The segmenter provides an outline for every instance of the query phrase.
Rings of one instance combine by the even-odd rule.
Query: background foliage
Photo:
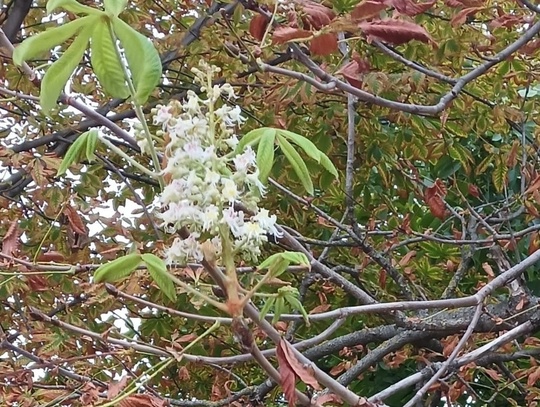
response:
[[[265,248],[267,256],[285,249],[304,252],[311,261],[311,271],[292,266],[267,291],[293,285],[311,319],[309,326],[298,313],[283,315],[272,326],[319,368],[314,377],[319,381],[324,373],[336,380],[318,399],[321,405],[338,405],[354,392],[360,405],[450,405],[535,406],[539,401],[539,325],[540,192],[538,115],[540,90],[538,63],[540,8],[526,1],[456,0],[417,2],[410,0],[347,0],[315,2],[136,0],[119,17],[138,32],[151,39],[160,53],[163,75],[144,106],[149,122],[152,107],[185,97],[187,90],[199,92],[190,70],[204,60],[223,69],[218,82],[232,84],[247,122],[242,132],[267,126],[289,130],[307,137],[338,167],[339,181],[306,156],[315,191],[309,197],[279,148],[276,152],[264,206],[274,212],[289,235]],[[89,405],[155,406],[286,405],[283,391],[235,340],[228,317],[178,288],[175,302],[154,284],[143,267],[115,286],[92,283],[93,271],[101,264],[135,250],[159,254],[174,238],[163,234],[153,216],[160,185],[102,144],[95,149],[96,160],[72,165],[66,175],[56,176],[68,147],[91,127],[107,128],[109,140],[149,169],[149,157],[141,155],[136,142],[114,127],[130,131],[136,113],[129,101],[112,98],[97,81],[89,52],[83,55],[57,107],[47,117],[39,107],[40,81],[48,66],[62,55],[70,41],[28,62],[30,71],[13,65],[10,45],[76,18],[73,13],[59,11],[47,17],[44,1],[14,0],[2,4],[1,123],[0,231],[3,238],[0,277],[0,403],[15,406]],[[202,266],[191,265],[170,270],[177,278],[200,288],[214,284]],[[280,367],[287,358],[286,346],[272,343],[269,327],[250,325],[260,350],[277,350]],[[246,287],[258,276],[251,263],[237,268]],[[179,356],[180,352],[220,318],[221,326]],[[301,376],[296,387],[310,397],[316,384]],[[145,381],[135,393],[130,385]]]

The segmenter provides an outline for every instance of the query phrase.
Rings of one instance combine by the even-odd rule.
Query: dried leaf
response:
[[[304,38],[309,38],[312,34],[312,32],[301,29],[290,27],[278,27],[274,32],[272,36],[272,42],[276,44],[281,44],[292,40]]]
[[[269,19],[265,16],[258,14],[250,21],[249,31],[252,36],[259,41],[262,41],[268,25]]]
[[[152,395],[144,394],[138,394],[136,395],[131,395],[123,399],[118,403],[118,407],[164,407],[167,405],[165,400],[160,399]]]
[[[469,16],[474,14],[480,10],[482,10],[482,8],[478,7],[473,7],[469,8],[466,8],[461,10],[455,15],[453,17],[451,21],[451,25],[454,27],[458,27],[464,24]]]
[[[119,381],[115,382],[116,381],[111,381],[108,385],[107,395],[107,399],[110,400],[114,399],[120,392],[126,386],[128,377],[127,375],[124,375]]]
[[[366,36],[397,45],[406,43],[412,40],[416,40],[427,43],[431,43],[436,46],[435,42],[424,28],[414,23],[401,20],[386,19],[381,21],[363,22],[359,23],[359,27]]]
[[[295,406],[297,398],[295,390],[296,390],[296,376],[293,370],[287,360],[285,352],[283,349],[282,344],[285,340],[281,340],[278,345],[276,350],[276,354],[279,367],[280,383],[286,398],[289,406]]]
[[[411,17],[423,13],[429,9],[434,5],[437,0],[433,0],[423,3],[415,3],[411,0],[391,0],[390,2],[396,10],[400,13]]]
[[[333,33],[326,33],[328,34],[323,34],[316,37],[310,42],[310,46],[309,48],[311,53],[315,55],[329,55],[338,50],[338,46],[337,35]]]
[[[378,17],[381,11],[387,8],[387,6],[384,2],[376,0],[364,0],[357,5],[351,12],[351,17],[358,20],[367,20],[371,18]]]
[[[410,261],[417,253],[415,250],[411,250],[404,256],[400,259],[399,264],[402,267],[407,265]]]
[[[79,234],[86,235],[88,234],[88,229],[76,209],[69,205],[65,205],[64,212],[73,231]]]
[[[495,276],[495,274],[491,266],[486,262],[485,262],[483,263],[482,264],[482,268],[490,278],[494,278]]]
[[[468,193],[472,196],[476,198],[479,198],[480,194],[480,192],[477,186],[473,184],[469,184],[468,187]]]
[[[312,29],[319,30],[324,27],[328,25],[335,17],[335,13],[329,8],[323,5],[310,0],[299,0],[296,2],[300,5],[305,16],[302,20],[304,24],[304,28],[308,29]]]
[[[444,203],[443,199],[446,195],[447,191],[445,186],[441,180],[437,179],[432,187],[426,188],[424,195],[424,199],[429,208],[431,213],[436,217],[444,220],[446,216],[446,207]]]
[[[282,356],[286,362],[294,372],[296,376],[300,378],[304,383],[309,385],[316,390],[321,390],[321,387],[314,377],[312,369],[309,367],[307,367],[300,363],[294,354],[291,345],[286,341],[282,339],[278,345],[278,350],[282,350],[281,351]]]
[[[340,397],[333,393],[325,393],[316,399],[317,404],[323,405],[323,407],[325,403],[331,403],[331,405],[339,404],[343,404],[343,402]]]
[[[19,237],[21,232],[18,226],[18,219],[13,221],[12,221],[2,241],[2,254],[10,256],[15,256],[18,250],[19,246]]]
[[[336,72],[336,75],[342,75],[348,83],[357,88],[361,88],[363,82],[362,79],[364,73],[369,72],[370,68],[369,62],[366,60],[358,57],[353,59]]]

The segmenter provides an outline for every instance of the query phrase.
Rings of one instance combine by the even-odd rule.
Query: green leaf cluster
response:
[[[145,103],[151,93],[159,82],[162,71],[159,55],[150,40],[117,17],[125,8],[126,0],[110,0],[105,2],[105,12],[80,4],[74,0],[53,0],[48,2],[46,10],[50,13],[58,7],[77,14],[86,15],[59,27],[51,28],[26,40],[15,49],[13,56],[15,64],[20,65],[24,62],[41,55],[55,47],[74,38],[61,57],[50,66],[43,78],[41,85],[40,103],[44,112],[48,114],[55,106],[67,82],[77,67],[90,43],[91,62],[94,72],[105,91],[111,96],[117,98],[126,98],[131,96],[136,103]],[[121,53],[116,44],[118,38],[127,60],[127,70],[123,65]],[[130,77],[126,78],[129,70]]]

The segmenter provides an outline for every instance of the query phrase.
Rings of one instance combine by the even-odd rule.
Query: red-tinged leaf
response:
[[[276,44],[281,44],[293,40],[303,38],[308,38],[313,34],[309,31],[296,28],[288,27],[278,27],[274,32],[272,38],[272,42]]]
[[[407,265],[410,261],[417,253],[415,250],[411,250],[404,256],[400,259],[399,264],[402,267]]]
[[[250,21],[249,31],[252,36],[259,41],[261,41],[267,28],[269,21],[269,19],[265,16],[258,14]]]
[[[333,33],[328,33],[315,37],[310,43],[310,52],[314,55],[328,55],[333,53],[338,50],[338,44],[337,35]]]
[[[511,168],[515,167],[517,164],[517,160],[520,143],[517,140],[513,142],[512,147],[508,155],[506,162],[508,167]]]
[[[314,377],[312,369],[301,364],[293,353],[293,349],[287,341],[282,339],[278,345],[278,349],[281,348],[282,354],[285,359],[292,369],[297,377],[305,383],[312,387],[316,390],[321,390],[321,387]]]
[[[295,392],[296,388],[296,376],[293,370],[288,362],[282,343],[285,340],[281,340],[278,345],[276,350],[276,354],[279,367],[280,383],[286,398],[289,406],[295,406],[297,397]]]
[[[65,258],[60,252],[54,251],[49,251],[40,255],[37,260],[40,262],[49,262],[60,263],[64,262]]]
[[[459,8],[463,7],[467,8],[470,7],[478,7],[482,6],[485,2],[485,0],[446,0],[445,3],[448,6],[452,8]]]
[[[500,27],[511,28],[515,26],[516,25],[521,24],[524,22],[522,17],[517,15],[507,14],[505,14],[493,20],[488,24],[492,28],[496,28]]]
[[[489,377],[495,381],[497,381],[501,380],[501,376],[496,370],[492,369],[483,369],[484,373],[486,373]]]
[[[469,16],[474,14],[479,11],[483,9],[479,7],[472,7],[470,8],[465,8],[460,11],[456,14],[455,14],[451,20],[451,25],[454,27],[458,27],[463,25],[466,21]]]
[[[325,393],[316,399],[316,402],[321,405],[324,406],[325,403],[332,403],[329,405],[342,404],[343,404],[343,401],[336,394],[332,393]]]
[[[116,398],[119,393],[123,390],[127,383],[128,376],[124,375],[120,380],[116,382],[114,381],[109,382],[108,386],[107,395],[107,399],[110,400]]]
[[[434,5],[437,0],[433,0],[423,3],[414,3],[413,0],[391,0],[390,2],[397,11],[401,14],[406,15],[412,17],[423,13],[429,9]]]
[[[348,83],[357,88],[361,88],[363,81],[363,74],[370,71],[370,67],[369,63],[366,59],[355,58],[346,64],[340,69],[336,73],[336,75],[342,75]]]
[[[440,196],[436,195],[426,200],[426,202],[429,208],[431,213],[436,217],[442,220],[446,219],[446,207],[443,200]]]
[[[33,292],[41,292],[48,291],[50,288],[46,278],[44,276],[38,275],[27,275],[26,278],[27,283]]]
[[[351,18],[359,20],[367,20],[379,16],[381,11],[387,8],[387,6],[384,1],[372,0],[364,0],[357,5],[351,12]]]
[[[528,43],[524,46],[519,49],[518,52],[519,52],[526,55],[531,55],[535,53],[540,47],[540,39],[536,39]]]
[[[310,0],[298,0],[297,2],[302,8],[303,13],[305,13],[305,17],[302,18],[302,20],[306,29],[312,29],[319,30],[324,27],[328,25],[335,17],[335,13],[329,8],[323,5]]]
[[[379,280],[378,278],[379,286],[383,289],[385,289],[386,288],[387,274],[385,270],[383,269],[381,269],[379,275]]]
[[[123,399],[118,403],[118,407],[164,407],[169,404],[164,400],[160,399],[155,396],[147,394],[137,394],[135,395],[131,395]]]
[[[21,232],[18,226],[18,219],[13,221],[12,221],[7,231],[2,240],[2,254],[10,256],[14,256],[17,252],[19,247],[19,237]]]
[[[540,175],[536,177],[535,178],[527,189],[524,193],[524,195],[531,193],[531,192],[540,188]]]
[[[482,268],[490,278],[494,278],[495,276],[495,274],[491,266],[486,262],[485,262],[483,263],[482,264]]]
[[[531,387],[532,386],[536,385],[537,382],[540,378],[540,367],[537,367],[533,372],[528,375],[527,380],[527,385]]]
[[[432,44],[436,46],[435,42],[424,28],[414,23],[401,20],[386,19],[384,20],[359,23],[359,27],[368,38],[372,38],[397,45],[406,43],[413,40],[417,40],[423,42]]]
[[[468,193],[472,196],[476,198],[479,198],[480,196],[480,192],[477,186],[473,184],[469,184],[468,187]]]
[[[64,213],[68,220],[70,226],[73,230],[75,232],[82,235],[88,235],[88,229],[83,220],[79,214],[76,209],[69,205],[65,205]]]

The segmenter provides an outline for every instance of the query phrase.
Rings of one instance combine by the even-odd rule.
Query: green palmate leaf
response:
[[[105,11],[113,16],[117,16],[126,8],[127,4],[127,0],[104,0],[104,3]]]
[[[95,152],[98,136],[98,129],[92,129],[80,135],[70,147],[64,156],[57,172],[57,176],[64,174],[73,163],[78,162],[85,158],[89,161],[95,160]]]
[[[302,315],[307,325],[309,326],[309,318],[307,313],[299,299],[299,293],[297,289],[289,286],[286,286],[279,289],[278,292],[291,307],[293,309],[299,311]]]
[[[46,8],[48,14],[51,14],[55,9],[59,8],[78,14],[101,15],[105,14],[102,11],[83,5],[74,0],[48,0]]]
[[[282,314],[286,312],[286,307],[284,298],[282,296],[278,296],[275,301],[274,306],[274,315],[272,321],[274,324],[278,322]]]
[[[291,263],[294,264],[305,265],[310,266],[309,260],[307,258],[303,253],[297,252],[293,252],[285,251],[287,252],[277,253],[270,256],[263,262],[258,266],[258,270],[268,269],[271,276],[276,277],[282,274],[289,267]]]
[[[133,97],[137,103],[144,103],[160,81],[162,70],[161,60],[157,51],[149,39],[132,28],[116,16],[112,20],[114,31],[119,39],[124,50],[130,71],[132,75],[136,93]]]
[[[310,266],[310,263],[307,257],[304,253],[298,252],[285,251],[285,252],[280,253],[280,255],[291,263],[299,265],[303,265]]]
[[[91,40],[91,61],[94,72],[105,91],[115,98],[126,99],[129,95],[129,90],[127,86],[122,65],[110,32],[108,24],[101,19],[94,29]]]
[[[280,129],[276,131],[280,135],[286,138],[290,141],[295,144],[299,147],[310,157],[318,162],[320,161],[321,151],[317,148],[315,144],[308,139],[300,135],[290,131]]]
[[[103,282],[113,282],[121,279],[132,273],[141,263],[141,255],[134,253],[119,258],[113,261],[99,267],[94,274],[94,282],[98,283]]]
[[[58,60],[49,67],[42,81],[41,87],[40,102],[42,108],[45,113],[49,113],[51,109],[55,107],[58,99],[60,95],[71,75],[79,63],[87,47],[93,27],[86,24],[80,33],[69,47]],[[91,17],[96,19],[98,17]]]
[[[20,65],[25,61],[30,60],[43,54],[58,45],[63,43],[75,35],[84,27],[89,24],[92,24],[94,20],[92,17],[88,16],[70,22],[62,26],[46,30],[42,33],[32,36],[27,39],[14,49],[13,60],[16,65]]]
[[[262,183],[266,183],[271,171],[273,164],[274,160],[275,146],[275,132],[265,132],[260,139],[259,145],[257,151],[257,155],[256,159],[258,168],[260,173],[259,177]]]
[[[291,144],[282,136],[278,135],[277,137],[278,143],[283,153],[287,159],[290,163],[294,171],[307,192],[311,195],[313,195],[314,190],[312,181],[309,172],[305,163],[301,157]]]
[[[176,291],[171,276],[167,270],[166,266],[163,260],[153,254],[146,253],[141,256],[141,257],[147,267],[151,277],[156,283],[160,289],[170,300],[175,301],[176,299]]]
[[[266,297],[265,300],[264,304],[260,312],[259,317],[262,319],[266,318],[265,317],[275,304],[276,298],[277,297]]]
[[[243,136],[239,142],[236,148],[236,152],[239,153],[243,152],[246,146],[249,145],[253,146],[258,144],[263,137],[266,138],[275,137],[276,133],[276,129],[264,127],[262,128],[254,129]]]

